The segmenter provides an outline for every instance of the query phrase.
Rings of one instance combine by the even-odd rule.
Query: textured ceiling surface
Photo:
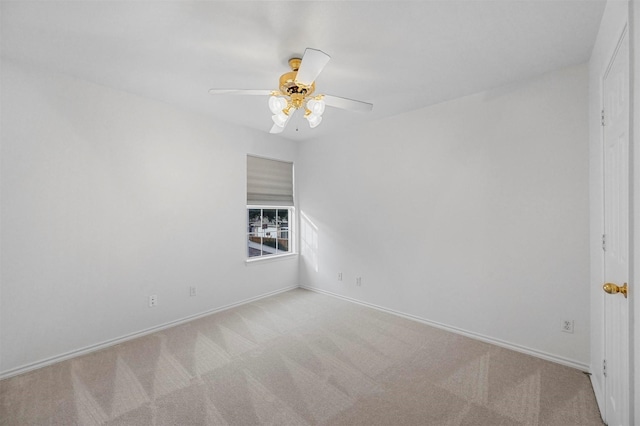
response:
[[[352,125],[386,117],[525,79],[559,68],[588,61],[605,5],[604,0],[529,0],[305,2],[173,1],[53,1],[1,1],[1,58],[25,62],[127,92],[165,102],[218,119],[268,132],[272,124],[266,96],[210,96],[209,88],[277,89],[279,76],[288,70],[287,59],[302,55],[306,47],[320,49],[333,57],[316,81],[316,92],[356,99],[375,104],[372,112],[362,114],[328,107],[321,125],[311,130],[298,113],[280,136],[298,141],[331,133]]]

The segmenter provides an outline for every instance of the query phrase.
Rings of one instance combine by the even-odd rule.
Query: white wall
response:
[[[600,406],[604,407],[603,395],[604,385],[602,362],[604,358],[603,299],[605,294],[602,290],[602,285],[604,281],[603,260],[603,253],[601,247],[601,241],[603,230],[602,202],[603,198],[602,177],[603,173],[602,166],[601,116],[602,102],[602,78],[617,44],[628,17],[628,1],[607,1],[607,3],[598,34],[589,63],[589,114],[590,156],[590,260],[591,267],[590,278],[591,308],[591,320],[592,326],[590,350],[591,356],[591,377],[597,399]]]
[[[587,67],[583,65],[553,72],[536,79],[466,97],[391,118],[333,136],[302,143],[299,151],[297,179],[300,211],[309,219],[301,218],[301,284],[435,322],[586,370],[589,362],[589,304]],[[559,331],[562,318],[575,320],[575,331],[572,335]],[[355,286],[355,277],[362,276],[362,287]],[[337,272],[343,272],[343,282],[337,280]]]
[[[66,353],[297,284],[297,259],[246,265],[246,153],[293,161],[297,145],[273,136],[220,123],[154,101],[2,60],[1,135],[2,251],[0,337],[0,372],[6,375]],[[158,306],[150,309],[147,305],[149,295],[158,294]],[[198,296],[190,298],[188,288],[197,285]]]

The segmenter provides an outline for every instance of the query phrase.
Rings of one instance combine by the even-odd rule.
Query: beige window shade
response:
[[[293,206],[293,163],[262,158],[247,155],[247,205]]]

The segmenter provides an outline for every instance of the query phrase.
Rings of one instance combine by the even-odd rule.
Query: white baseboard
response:
[[[297,286],[291,286],[217,308],[212,309],[169,322],[143,330],[105,341],[31,363],[8,370],[0,372],[0,380],[18,375],[69,359],[99,350],[178,325],[209,315],[226,310],[297,288]],[[428,325],[496,345],[502,347],[588,372],[589,366],[579,362],[490,337],[422,318],[414,315],[408,314],[317,288],[300,285],[301,288],[335,297]],[[597,400],[601,394],[596,381],[592,381]]]
[[[587,364],[523,346],[469,331],[416,316],[355,299],[318,288],[300,285],[301,288],[335,297],[375,309],[421,323],[485,342],[543,359],[574,368],[585,372],[589,372],[589,367]]]
[[[15,376],[59,362],[93,352],[162,330],[172,327],[206,316],[252,302],[261,299],[298,288],[298,286],[292,286],[277,290],[220,307],[212,309],[165,323],[149,328],[119,337],[81,348],[21,366],[8,370],[0,372],[0,380]]]

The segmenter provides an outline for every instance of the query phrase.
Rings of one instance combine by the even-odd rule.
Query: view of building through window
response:
[[[289,226],[290,209],[260,208],[248,208],[248,257],[255,257],[282,254],[290,253]]]

